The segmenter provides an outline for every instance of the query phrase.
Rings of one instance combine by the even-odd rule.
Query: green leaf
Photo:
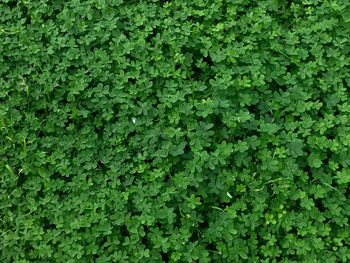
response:
[[[293,157],[303,156],[304,152],[303,151],[304,144],[303,143],[300,139],[296,139],[287,144],[287,148],[288,148]]]
[[[315,168],[320,168],[322,164],[322,161],[319,154],[317,153],[312,152],[308,157],[307,160],[310,167]]]

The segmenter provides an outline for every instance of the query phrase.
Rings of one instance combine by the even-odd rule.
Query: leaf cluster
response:
[[[173,0],[169,1],[151,0],[130,1],[120,0],[17,1],[2,0],[0,7],[0,262],[36,262],[264,262],[350,262],[350,200],[349,196],[350,176],[350,2],[346,0],[275,0],[259,1],[237,0]]]

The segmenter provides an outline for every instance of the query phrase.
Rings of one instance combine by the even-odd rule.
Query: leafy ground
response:
[[[0,262],[22,262],[153,262],[350,262],[350,213],[349,185],[350,181],[350,2],[346,0],[253,1],[243,0],[151,0],[129,1],[117,0],[19,1],[1,0],[0,8]]]

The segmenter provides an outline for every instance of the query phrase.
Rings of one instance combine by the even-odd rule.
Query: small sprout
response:
[[[232,199],[232,195],[228,192],[227,191],[227,196],[231,199]]]

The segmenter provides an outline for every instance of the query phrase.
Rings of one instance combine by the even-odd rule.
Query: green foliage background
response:
[[[0,6],[0,256],[1,262],[242,262],[350,262],[349,216],[350,146],[350,4],[349,0],[261,1],[235,0],[181,0],[163,1],[153,0],[125,1],[121,0],[17,1],[2,0]]]

